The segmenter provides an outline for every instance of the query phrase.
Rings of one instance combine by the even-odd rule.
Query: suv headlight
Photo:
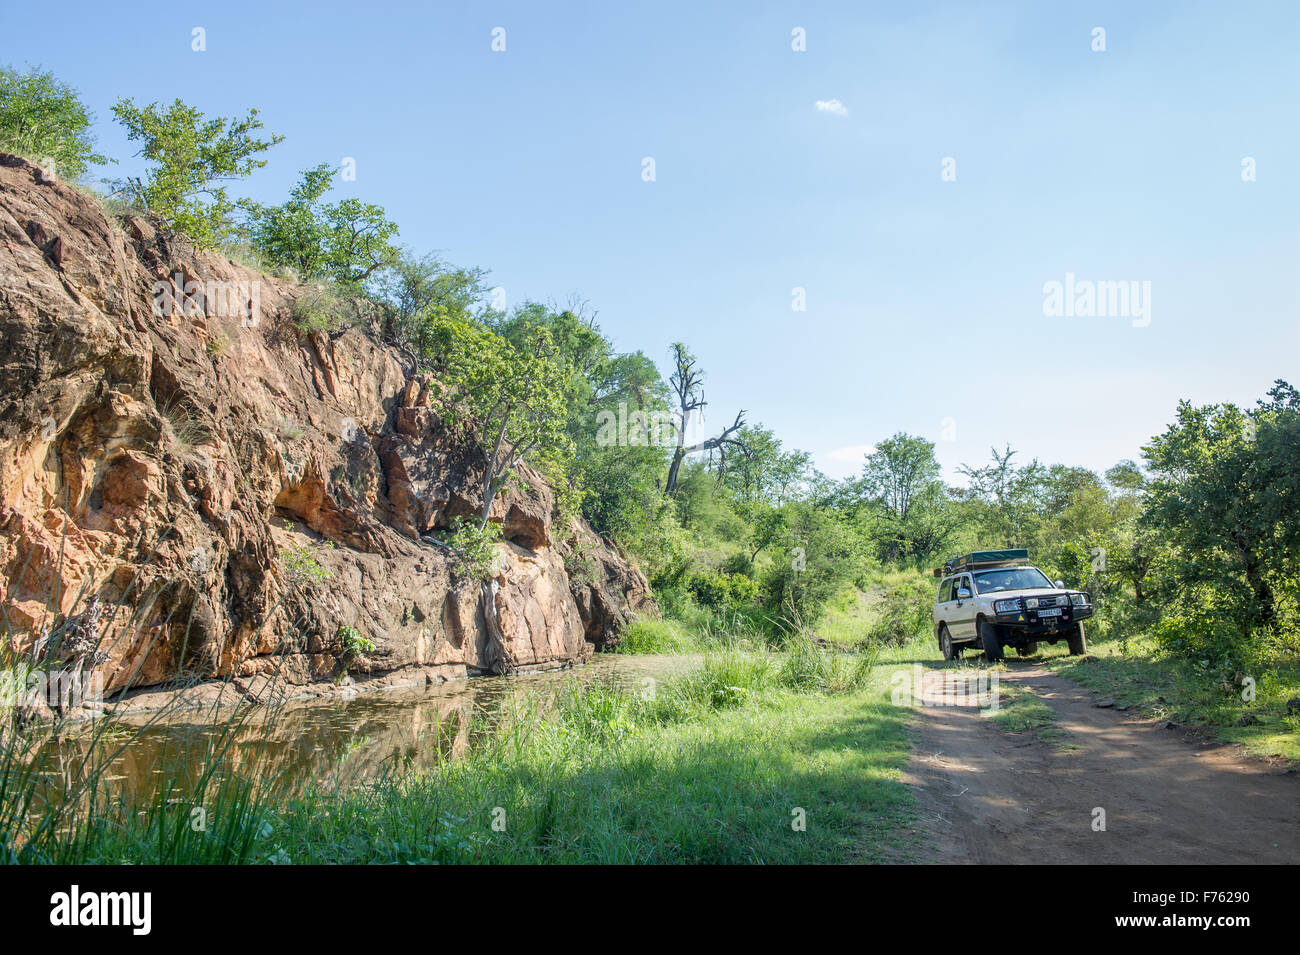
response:
[[[1038,598],[1026,598],[1024,602],[1027,609],[1037,609],[1039,602]]]
[[[1070,596],[1071,605],[1077,607],[1087,605],[1087,595],[1083,593],[1072,593]]]
[[[994,606],[996,613],[1012,613],[1019,612],[1020,608],[1020,600],[1017,598],[1015,599],[996,601]]]

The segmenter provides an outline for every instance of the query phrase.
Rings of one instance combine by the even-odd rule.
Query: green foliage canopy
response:
[[[323,197],[332,187],[335,170],[326,162],[305,171],[286,202],[278,206],[265,206],[249,200],[240,201],[252,247],[268,264],[293,267],[302,278],[327,277],[344,284],[362,284],[381,270],[396,265],[402,257],[393,243],[398,233],[398,226],[388,218],[383,208],[351,197],[332,203],[324,202]]]
[[[212,246],[228,236],[232,228],[231,214],[236,204],[229,198],[225,183],[245,178],[267,162],[258,156],[284,139],[276,134],[265,140],[257,135],[264,128],[255,108],[241,119],[218,117],[206,120],[202,112],[178,99],[168,106],[152,103],[139,108],[130,98],[121,98],[112,109],[119,123],[126,128],[129,140],[141,142],[140,155],[152,164],[143,178],[127,178],[121,185],[122,190],[149,210],[165,218],[176,231],[189,236],[200,246]]]
[[[57,174],[73,180],[80,178],[91,164],[104,164],[109,160],[94,151],[95,141],[90,129],[93,118],[73,88],[59,81],[50,72],[34,70],[21,73],[11,67],[0,68],[0,144],[3,148],[41,160],[53,159]]]

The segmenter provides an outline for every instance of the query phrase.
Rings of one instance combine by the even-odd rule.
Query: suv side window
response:
[[[971,578],[968,576],[962,576],[957,585],[958,589],[963,588],[967,589],[973,596],[974,592],[972,586]]]
[[[948,578],[941,585],[939,597],[939,603],[945,603],[953,600],[953,593],[955,578]]]

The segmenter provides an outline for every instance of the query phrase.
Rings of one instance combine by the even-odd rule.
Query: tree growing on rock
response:
[[[20,73],[11,67],[0,68],[0,147],[43,161],[54,160],[56,173],[72,180],[79,178],[91,164],[104,164],[110,160],[94,151],[95,141],[90,129],[93,118],[73,88],[57,80],[52,73],[36,70]]]
[[[474,321],[436,316],[429,322],[433,363],[446,390],[447,417],[466,426],[484,452],[482,505],[477,524],[477,536],[490,540],[489,519],[496,497],[517,476],[518,466],[527,458],[551,479],[558,492],[564,485],[565,464],[572,457],[572,444],[565,431],[565,402],[568,371],[558,358],[550,333],[542,327],[529,328],[517,346]],[[482,605],[498,672],[506,672],[512,665],[499,625],[496,611],[497,579],[493,574],[481,580]],[[476,550],[463,523],[456,531],[462,550]]]
[[[401,349],[417,368],[428,365],[434,325],[439,321],[450,319],[473,321],[483,292],[484,269],[455,267],[432,255],[419,256],[403,250],[388,268],[379,273],[376,283],[378,296],[385,307],[384,335],[390,343]]]
[[[267,162],[258,156],[284,139],[274,134],[268,139],[258,138],[263,125],[255,108],[240,120],[223,117],[205,119],[202,112],[177,98],[169,107],[154,103],[139,108],[128,98],[121,98],[112,109],[118,121],[126,128],[129,140],[141,142],[140,156],[153,164],[143,177],[129,177],[117,185],[120,191],[167,221],[176,231],[187,235],[201,246],[213,246],[229,232],[235,203],[230,200],[225,183],[246,177]]]
[[[305,171],[285,203],[278,206],[265,206],[247,199],[239,204],[245,213],[252,246],[269,265],[293,267],[301,278],[330,278],[350,286],[365,283],[380,271],[399,262],[400,253],[393,243],[399,229],[382,207],[351,198],[332,203],[321,201],[331,188],[335,170],[329,163],[323,163]]]

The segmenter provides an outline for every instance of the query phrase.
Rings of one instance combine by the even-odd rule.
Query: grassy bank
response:
[[[907,710],[893,705],[869,655],[829,653],[797,640],[785,652],[726,650],[707,654],[700,668],[643,693],[602,685],[570,684],[555,697],[520,691],[506,713],[466,756],[421,773],[398,775],[347,790],[319,788],[295,799],[281,798],[248,767],[214,774],[184,794],[174,791],[151,807],[121,805],[100,790],[93,813],[86,800],[46,813],[39,830],[15,822],[21,815],[8,812],[4,844],[12,862],[123,863],[685,862],[702,863],[883,861],[910,857],[912,797],[898,775],[908,756]],[[1,801],[23,790],[13,766]],[[194,828],[194,810],[201,807],[206,826]]]

